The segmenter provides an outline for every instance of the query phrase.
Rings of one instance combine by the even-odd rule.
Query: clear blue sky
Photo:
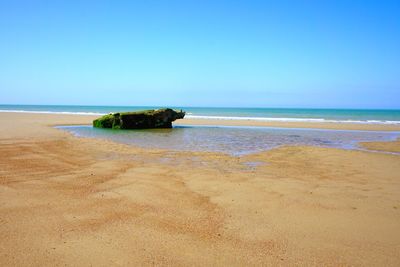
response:
[[[274,107],[305,107],[400,108],[400,1],[369,0],[317,1],[220,1],[216,0],[156,1],[5,1],[0,1],[0,104],[58,104],[212,106]]]

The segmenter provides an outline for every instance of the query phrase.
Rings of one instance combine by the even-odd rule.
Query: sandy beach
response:
[[[154,266],[274,266],[278,265],[327,266],[400,266],[400,155],[318,147],[288,146],[261,153],[238,157],[215,153],[148,150],[97,139],[79,138],[53,127],[59,125],[90,124],[94,116],[15,113],[0,113],[0,266],[108,266],[112,265],[133,266],[137,265]],[[178,124],[237,125],[338,129],[399,131],[400,126],[363,124],[274,123],[245,121],[185,120]],[[362,144],[368,149],[399,152],[400,141]]]

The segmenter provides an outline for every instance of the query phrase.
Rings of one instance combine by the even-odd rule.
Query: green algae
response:
[[[93,126],[99,128],[126,129],[136,129],[159,128],[172,128],[172,121],[177,119],[181,119],[185,116],[185,112],[173,110],[168,108],[163,109],[138,111],[113,113],[105,115],[93,121]]]

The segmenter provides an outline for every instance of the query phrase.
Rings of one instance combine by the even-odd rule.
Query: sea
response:
[[[61,130],[67,131],[78,137],[105,139],[120,143],[151,149],[164,149],[170,151],[192,151],[225,153],[234,156],[240,156],[264,151],[287,145],[301,145],[350,149],[365,150],[359,143],[375,141],[393,141],[400,137],[400,132],[392,131],[365,131],[343,130],[309,129],[283,128],[271,127],[191,125],[179,125],[179,120],[174,123],[174,129],[120,130],[94,128],[90,125],[66,126],[56,126]],[[186,118],[221,119],[265,121],[323,122],[371,124],[400,124],[400,110],[335,109],[306,109],[284,108],[236,108],[172,107],[186,111]],[[0,112],[19,112],[88,115],[101,115],[114,112],[129,111],[157,108],[161,107],[137,106],[95,106],[31,105],[0,105]]]

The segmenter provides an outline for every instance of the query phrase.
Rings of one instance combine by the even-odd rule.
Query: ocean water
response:
[[[100,129],[89,126],[61,126],[60,129],[65,130],[79,137],[99,138],[121,143],[133,145],[140,147],[172,150],[177,151],[193,151],[220,152],[236,156],[269,150],[284,145],[305,145],[340,148],[347,149],[359,149],[358,142],[379,141],[388,141],[395,140],[400,134],[399,132],[357,131],[335,130],[305,129],[272,128],[268,127],[245,127],[211,126],[177,126],[171,129],[127,130]]]
[[[375,124],[400,124],[400,110],[344,109],[309,109],[287,108],[221,108],[189,107],[173,107],[171,108],[182,109],[187,112],[186,118],[202,118],[225,119],[253,120],[262,121],[288,121],[329,122],[345,122]],[[0,112],[27,112],[50,113],[79,114],[91,114],[100,115],[112,112],[127,111],[132,111],[144,109],[160,108],[161,107],[138,106],[77,106],[55,105],[0,105]]]

